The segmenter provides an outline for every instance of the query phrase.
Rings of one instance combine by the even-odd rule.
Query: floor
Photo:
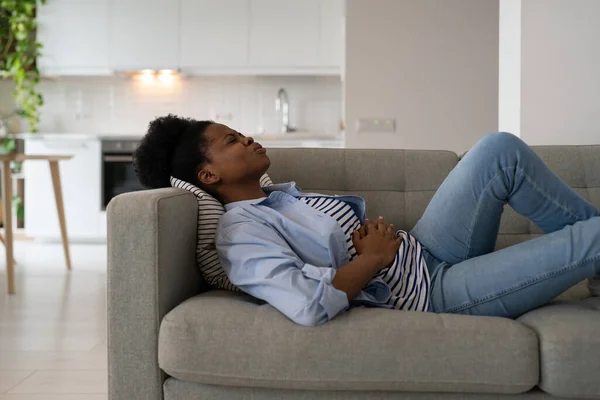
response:
[[[73,270],[67,273],[61,245],[30,242],[15,242],[15,252],[17,279],[17,295],[6,295],[5,255],[4,250],[0,245],[0,400],[107,400],[106,319],[106,245],[71,245]]]

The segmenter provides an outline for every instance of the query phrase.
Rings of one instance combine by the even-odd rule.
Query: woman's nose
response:
[[[247,145],[253,144],[254,143],[254,139],[251,137],[247,137]]]

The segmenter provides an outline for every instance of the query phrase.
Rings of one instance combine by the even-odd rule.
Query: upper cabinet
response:
[[[179,21],[180,11],[180,1],[166,0],[110,0],[110,20],[109,24],[110,64],[113,70],[164,69],[175,69],[179,67],[180,27]]]
[[[43,45],[42,56],[38,60],[38,67],[43,75],[100,75],[110,73],[108,33],[109,5],[107,0],[52,0],[38,7],[37,15],[37,40]]]
[[[257,67],[314,67],[319,66],[319,0],[251,0],[249,46],[249,65]]]
[[[340,68],[343,64],[344,53],[345,46],[344,41],[345,33],[345,13],[344,0],[323,0],[319,1],[320,8],[319,12],[320,20],[319,57],[322,66],[330,66],[336,68]]]
[[[73,74],[82,74],[86,71],[102,73],[148,69],[179,69],[185,74],[340,74],[344,50],[343,25],[344,0],[53,0],[39,7],[39,39],[44,47],[40,64],[43,74],[54,72],[68,71]]]
[[[180,67],[185,70],[199,68],[213,69],[217,72],[222,68],[228,69],[246,67],[248,56],[249,12],[250,0],[181,0],[181,58]]]

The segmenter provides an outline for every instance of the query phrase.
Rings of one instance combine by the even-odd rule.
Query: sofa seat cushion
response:
[[[184,381],[218,385],[311,390],[378,390],[501,393],[520,393],[528,391],[538,383],[539,373],[538,338],[531,329],[513,320],[500,318],[412,312],[370,308],[354,308],[319,327],[306,327],[295,324],[269,305],[245,294],[214,290],[187,300],[166,315],[161,324],[159,336],[159,365],[167,374]]]
[[[600,297],[589,297],[583,300],[556,301],[544,307],[532,311],[522,316],[517,320],[533,329],[537,334],[540,341],[541,377],[539,386],[545,391],[553,395],[575,398],[595,398],[600,399]]]

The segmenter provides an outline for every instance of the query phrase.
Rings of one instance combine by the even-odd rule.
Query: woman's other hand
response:
[[[377,221],[365,220],[365,224],[358,230],[353,233],[352,239],[357,252],[360,256],[363,254],[381,258],[381,269],[388,267],[393,263],[402,240],[400,237],[396,237],[393,224],[389,224],[384,221],[383,217],[380,216]]]

